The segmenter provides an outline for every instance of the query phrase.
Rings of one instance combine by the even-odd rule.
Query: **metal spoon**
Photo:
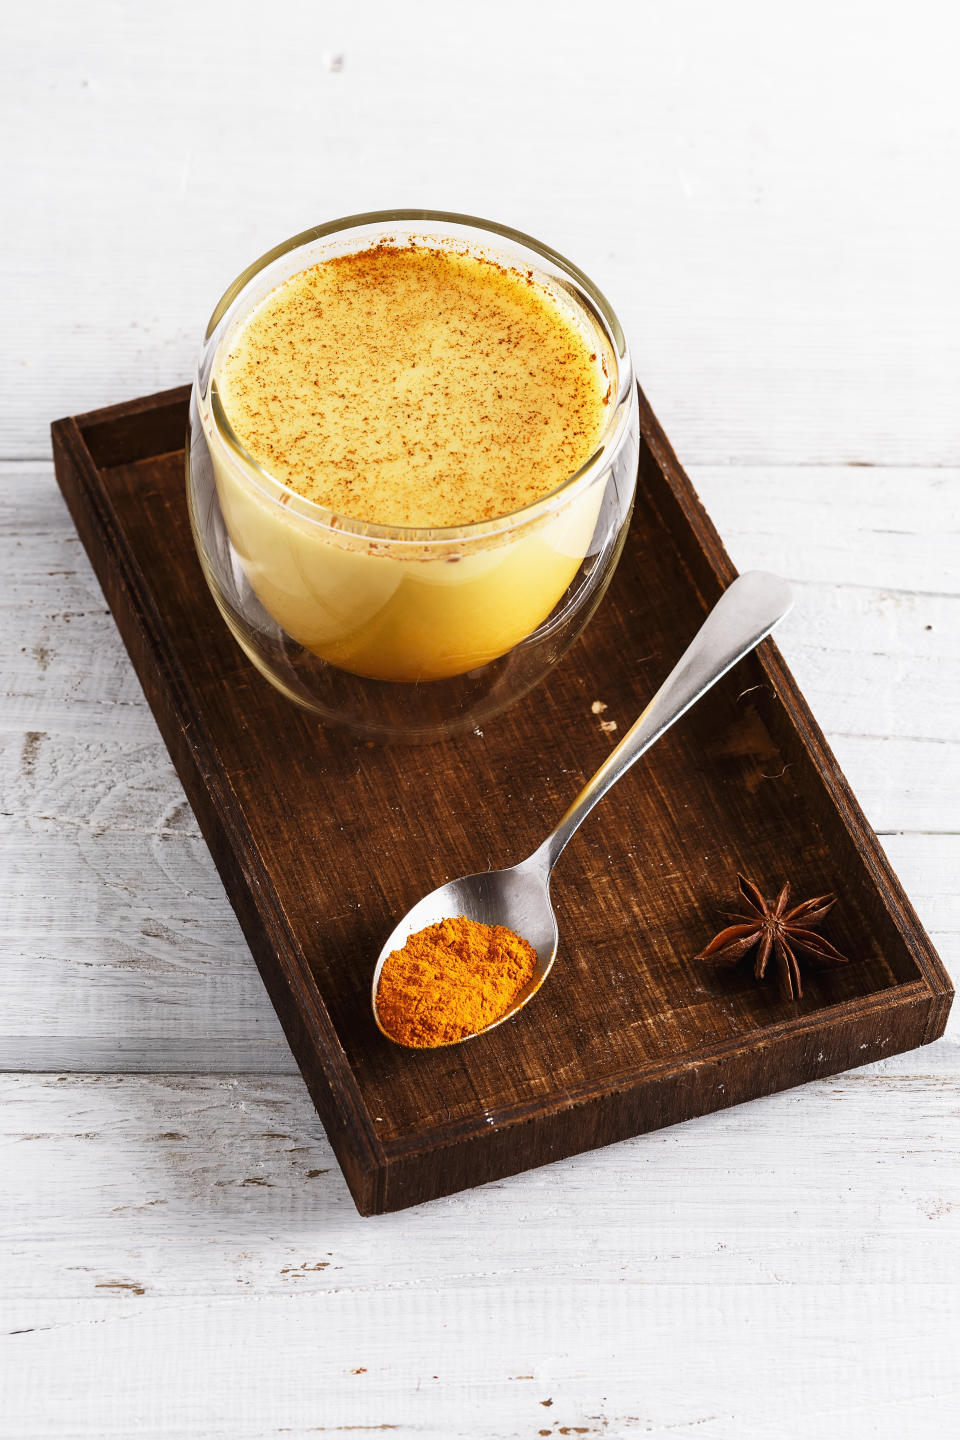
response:
[[[552,967],[558,948],[558,929],[548,890],[554,865],[573,834],[604,795],[657,740],[741,658],[752,650],[790,610],[793,602],[789,585],[777,576],[759,571],[746,573],[733,582],[708,615],[686,651],[636,721],[567,810],[557,826],[532,855],[511,868],[470,875],[448,882],[421,899],[398,923],[383,946],[372,980],[372,1009],[379,1028],[387,1035],[377,1015],[376,997],[381,971],[387,956],[404,945],[410,935],[442,919],[461,916],[490,925],[504,925],[530,942],[537,951],[539,966],[515,1005],[480,1034],[511,1018],[540,988]]]

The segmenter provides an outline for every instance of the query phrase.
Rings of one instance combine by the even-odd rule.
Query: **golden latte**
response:
[[[608,383],[596,348],[530,275],[476,255],[414,246],[380,247],[328,260],[295,275],[261,302],[235,336],[219,366],[217,381],[226,415],[244,447],[265,470],[299,494],[341,515],[389,526],[419,527],[457,526],[510,513],[541,497],[574,473],[591,454],[604,427]]]
[[[549,615],[580,568],[596,525],[603,486],[592,485],[535,512],[457,539],[456,528],[513,515],[565,483],[597,450],[609,413],[613,356],[600,328],[529,272],[477,253],[422,242],[373,248],[329,259],[296,273],[267,295],[224,337],[214,364],[214,390],[228,427],[205,421],[222,510],[234,549],[261,604],[288,635],[322,659],[357,674],[383,680],[422,681],[463,674],[507,653]],[[366,536],[367,524],[393,529],[390,536]],[[454,535],[409,534],[453,527]]]

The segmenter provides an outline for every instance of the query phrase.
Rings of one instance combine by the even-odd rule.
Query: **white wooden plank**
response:
[[[110,1015],[125,1016],[122,1005],[111,989],[92,1022],[83,1012],[71,1022],[40,1029],[50,1015],[50,1006],[35,1007],[25,1020],[19,1017],[10,1023],[32,1028],[26,1033],[0,1033],[0,1073],[151,1074],[188,1074],[201,1064],[206,1075],[249,1073],[265,1076],[299,1076],[299,1071],[267,998],[254,973],[251,961],[242,986],[251,990],[251,997],[234,1024],[235,1033],[222,1033],[219,1014],[200,995],[191,1013],[182,1008],[172,1021],[160,1009],[165,1003],[159,989],[145,984],[129,1033],[108,1032]],[[68,1004],[74,997],[60,992]],[[208,1025],[207,1034],[202,1033],[202,1021]]]
[[[252,1440],[344,1431],[491,1440],[527,1440],[531,1436],[672,1436],[688,1428],[710,1440],[805,1440],[812,1430],[853,1440],[914,1440],[951,1433],[959,1410],[950,1324],[955,1318],[949,1291],[905,1281],[886,1292],[831,1283],[815,1287],[718,1285],[706,1297],[697,1287],[634,1283],[480,1286],[450,1293],[432,1289],[376,1295],[204,1298],[164,1306],[134,1297],[111,1309],[106,1301],[31,1305],[19,1317],[33,1324],[6,1342],[18,1360],[0,1433],[17,1440],[153,1436],[160,1440]]]
[[[516,1440],[539,1436],[651,1436],[664,1440],[688,1429],[708,1440],[805,1440],[811,1431],[860,1440],[919,1440],[952,1433],[959,1413],[952,1326],[956,1318],[950,1290],[904,1281],[888,1290],[831,1282],[813,1287],[719,1285],[706,1295],[696,1286],[631,1283],[629,1276],[599,1285],[527,1283],[439,1292],[433,1288],[369,1295],[203,1298],[165,1305],[133,1297],[112,1308],[108,1301],[33,1303],[15,1317],[29,1322],[5,1343],[16,1363],[0,1433],[14,1440],[90,1440],[176,1440],[260,1440],[335,1432]]]
[[[4,1292],[8,1302],[36,1297],[63,1299],[234,1295],[238,1284],[264,1295],[456,1288],[526,1279],[541,1283],[574,1279],[585,1269],[600,1283],[627,1277],[649,1283],[813,1286],[835,1276],[881,1288],[899,1285],[906,1269],[917,1283],[947,1285],[958,1256],[957,1191],[946,1162],[955,1156],[956,1075],[932,1065],[917,1075],[863,1073],[613,1147],[402,1215],[360,1222],[305,1098],[293,1081],[221,1080],[214,1094],[200,1077],[163,1083],[152,1077],[43,1083],[58,1088],[46,1106],[28,1093],[25,1106],[6,1088],[17,1127],[13,1205],[23,1204],[31,1219],[8,1237]],[[476,1225],[485,1228],[491,1254],[482,1255],[465,1237]],[[858,1126],[857,1156],[838,1159],[848,1140],[851,1111]],[[577,1215],[584,1243],[571,1254],[568,1245],[570,1215]],[[533,1253],[524,1226],[533,1211],[543,1215]],[[849,1231],[854,1220],[859,1230],[856,1258],[850,1255]],[[782,1155],[785,1132],[797,1154],[791,1163]],[[706,1194],[701,1183],[717,1169],[716,1187]],[[920,1144],[940,1151],[917,1162]],[[45,1118],[54,1131],[31,1130]]]
[[[157,731],[107,605],[52,475],[52,465],[0,465],[0,535],[3,541],[4,559],[0,606],[0,671],[4,677],[0,729],[21,735],[59,729],[74,735],[101,737],[107,732],[120,743],[156,741]]]
[[[960,469],[866,466],[791,466],[715,467],[692,465],[690,475],[726,545],[744,567],[759,566],[809,581],[890,591],[957,595],[960,591]]]
[[[960,738],[960,719],[953,689],[958,661],[957,638],[960,633],[960,602],[956,597],[800,583],[796,587],[796,608],[778,629],[776,637],[818,721],[828,735],[836,734],[953,742]],[[750,568],[749,552],[735,548],[733,556],[742,569]]]
[[[546,1168],[396,1216],[358,1219],[301,1086],[291,1079],[5,1077],[0,1083],[7,1163],[0,1169],[8,1226],[1,1255],[6,1396],[0,1435],[251,1436],[347,1427],[489,1437],[551,1433],[664,1434],[688,1424],[717,1437],[808,1435],[811,1426],[850,1435],[927,1435],[916,1417],[951,1414],[956,1401],[954,1340],[960,1304],[954,1278],[960,1253],[956,1112],[959,1074],[944,1045]]]
[[[412,24],[404,7],[311,6],[278,0],[268,27],[250,4],[177,1],[151,11],[53,1],[13,12],[0,135],[8,143],[7,199],[19,223],[6,234],[4,392],[11,399],[0,421],[0,455],[47,454],[44,419],[175,383],[190,374],[201,329],[218,294],[243,265],[279,239],[319,220],[372,207],[421,203],[488,214],[540,234],[579,261],[612,297],[634,342],[641,378],[687,460],[960,463],[958,296],[957,136],[951,66],[960,32],[957,12],[932,4],[914,6],[905,25],[892,7],[814,0],[783,37],[756,0],[664,6],[616,2],[584,34],[582,9],[566,0],[545,24],[538,8],[493,0],[469,27],[449,6],[426,0]]]
[[[8,961],[0,975],[0,1067],[140,1069],[245,1069],[292,1072],[296,1067],[203,840],[168,829],[157,834],[111,828],[107,817],[99,827],[73,826],[64,821],[31,822],[26,829],[6,823],[3,845],[6,879],[0,903],[3,949]],[[182,795],[175,803],[171,821],[187,809]]]
[[[890,832],[882,837],[882,843],[910,898],[941,951],[953,976],[960,976],[960,949],[956,938],[960,935],[960,888],[957,884],[957,877],[960,873],[960,838],[956,835],[915,835]]]
[[[881,737],[832,733],[828,737],[837,760],[875,830],[883,836],[893,832],[936,832],[940,829],[954,833],[958,827],[958,799],[960,795],[960,744],[916,739],[889,740]]]

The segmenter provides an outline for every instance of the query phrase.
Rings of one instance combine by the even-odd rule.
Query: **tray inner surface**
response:
[[[192,547],[184,500],[182,451],[157,455],[131,421],[127,464],[123,432],[102,424],[84,432],[120,526],[215,740],[233,798],[261,853],[360,1087],[375,1135],[387,1144],[462,1124],[468,1130],[524,1105],[563,1104],[629,1083],[653,1067],[757,1036],[775,1026],[920,979],[919,970],[758,656],[741,663],[615,788],[571,843],[556,871],[553,890],[562,940],[551,980],[518,1019],[478,1042],[435,1052],[404,1052],[381,1038],[370,1016],[369,988],[374,958],[396,918],[422,893],[455,875],[516,862],[533,848],[635,717],[695,631],[719,590],[712,571],[685,553],[675,507],[647,456],[627,546],[611,589],[586,632],[540,689],[478,733],[429,747],[381,747],[325,727],[278,695],[252,668],[227,632],[206,590]],[[693,959],[735,905],[738,868],[770,894],[789,878],[799,899],[833,889],[839,900],[823,931],[853,962],[841,970],[804,970],[804,996],[798,1007],[778,1001],[775,983],[757,986],[747,964],[721,973]]]

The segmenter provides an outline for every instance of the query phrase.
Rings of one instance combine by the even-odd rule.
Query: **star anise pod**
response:
[[[832,893],[815,897],[787,910],[790,893],[790,884],[785,884],[773,904],[765,900],[755,884],[738,873],[739,890],[750,909],[750,914],[731,914],[729,918],[737,922],[722,930],[696,958],[720,965],[733,966],[755,946],[760,945],[754,966],[757,980],[764,979],[770,957],[774,957],[782,998],[801,999],[802,989],[798,953],[820,964],[842,964],[848,961],[831,943],[813,932],[836,902]]]

